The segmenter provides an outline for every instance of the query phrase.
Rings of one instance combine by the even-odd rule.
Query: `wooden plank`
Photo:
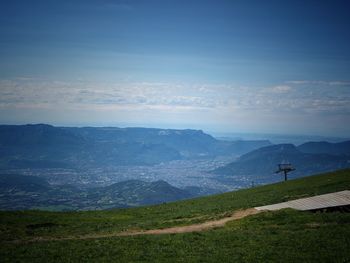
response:
[[[255,207],[255,209],[260,210],[271,210],[269,211],[277,210],[285,208],[292,208],[298,210],[304,210],[302,211],[308,210],[321,209],[331,207],[350,205],[350,191],[348,190],[332,193],[315,196],[306,198],[298,199],[286,202],[263,206],[259,207]]]

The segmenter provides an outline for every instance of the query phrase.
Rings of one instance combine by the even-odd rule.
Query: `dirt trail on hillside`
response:
[[[103,238],[116,237],[130,236],[143,235],[149,235],[172,234],[181,233],[198,232],[207,230],[219,227],[223,227],[227,222],[243,218],[247,216],[252,215],[263,212],[253,208],[244,210],[239,210],[235,212],[230,216],[216,220],[209,221],[202,223],[184,226],[173,227],[169,228],[159,229],[146,230],[142,231],[128,231],[116,233],[101,234],[97,234],[72,237],[63,237],[59,238],[47,237],[39,237],[29,240],[17,240],[9,241],[9,243],[23,243],[38,242],[53,241],[76,240],[83,240]]]
[[[210,229],[219,227],[223,227],[227,222],[234,220],[240,219],[250,215],[256,214],[262,212],[253,208],[249,208],[251,209],[241,210],[237,211],[233,214],[231,216],[216,220],[209,221],[202,223],[185,226],[174,227],[161,229],[156,229],[143,231],[131,232],[124,232],[119,234],[118,236],[122,236],[145,235],[151,235],[168,234],[183,233],[194,232],[198,232]]]

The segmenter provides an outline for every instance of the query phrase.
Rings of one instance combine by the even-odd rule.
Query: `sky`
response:
[[[53,1],[49,0],[0,0],[0,124],[46,123],[63,126],[136,126],[170,128],[192,128],[215,132],[284,133],[350,137],[350,1],[317,1],[305,0],[281,1],[159,0],[98,0]]]

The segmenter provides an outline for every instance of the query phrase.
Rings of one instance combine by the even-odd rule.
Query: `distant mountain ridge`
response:
[[[119,200],[129,206],[148,205],[174,201],[189,198],[194,196],[191,193],[181,189],[172,186],[166,182],[161,180],[153,182],[146,182],[138,180],[130,180],[117,183],[113,184],[109,186],[96,188],[88,190],[88,199],[94,199],[97,195],[97,199],[105,198],[109,198],[114,201]]]
[[[23,146],[49,146],[53,145],[56,146],[64,144],[65,145],[77,145],[84,142],[83,138],[79,135],[75,135],[62,129],[50,125],[44,124],[28,124],[26,125],[0,125],[0,146],[12,146],[10,147]]]
[[[222,167],[218,168],[211,172],[219,175],[218,178],[223,176],[226,178],[237,178],[241,177],[250,178],[249,180],[265,183],[279,180],[278,175],[274,174],[279,163],[291,163],[297,169],[291,173],[293,177],[298,177],[310,175],[315,173],[331,171],[350,167],[350,156],[345,155],[321,153],[306,153],[301,151],[300,148],[305,150],[306,146],[297,147],[292,144],[277,144],[279,145],[266,146],[243,155],[236,161]],[[341,148],[348,143],[335,144]],[[311,151],[311,146],[317,144],[308,145],[308,151]],[[343,152],[335,148],[333,152]],[[312,152],[319,152],[319,149],[316,149]]]
[[[220,155],[239,155],[270,144],[268,141],[243,141],[231,142],[218,140],[200,130],[181,130],[146,128],[82,127],[56,127],[45,124],[37,124],[35,125],[0,125],[0,168],[76,168],[124,165],[150,165],[173,160],[214,157]]]
[[[103,144],[103,143],[126,144],[131,143],[136,143],[144,145],[161,145],[175,150],[179,152],[179,154],[185,157],[194,157],[204,155],[209,155],[217,141],[216,139],[200,130],[193,130],[189,129],[183,130],[161,129],[151,128],[118,128],[108,127],[104,128],[85,127],[81,128],[62,128],[88,140]]]
[[[175,201],[189,198],[197,196],[188,191],[177,188],[164,181],[146,182],[138,180],[130,180],[117,183],[108,186],[86,189],[78,189],[73,186],[65,185],[60,186],[48,184],[45,179],[34,176],[29,176],[13,174],[0,174],[0,188],[1,192],[0,205],[0,210],[20,210],[33,209],[66,210],[95,210],[149,205]]]
[[[336,155],[350,155],[350,141],[346,141],[337,143],[333,143],[322,141],[320,142],[308,142],[298,146],[298,150],[305,153],[316,153],[314,154],[320,153]]]

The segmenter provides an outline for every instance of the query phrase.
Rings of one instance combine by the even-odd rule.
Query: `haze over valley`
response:
[[[280,181],[284,178],[275,173],[278,163],[291,163],[298,169],[289,175],[291,179],[350,167],[350,141],[334,143],[322,142],[307,142],[297,146],[290,144],[273,144],[268,140],[227,140],[217,139],[199,130],[191,130],[144,128],[88,127],[55,127],[44,123],[34,125],[0,125],[1,169],[1,209],[91,210],[155,204],[236,190]]]

